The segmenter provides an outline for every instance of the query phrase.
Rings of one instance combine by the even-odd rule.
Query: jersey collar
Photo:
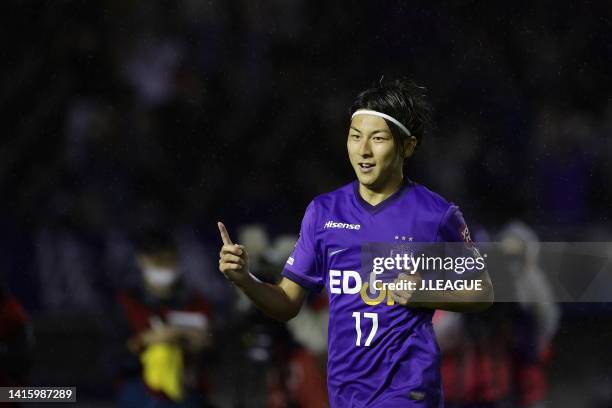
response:
[[[371,213],[376,213],[380,211],[397,200],[404,192],[409,190],[414,183],[405,176],[399,189],[391,195],[381,202],[375,205],[372,205],[363,199],[359,192],[359,183],[356,179],[353,183],[353,189],[356,200],[362,208]]]

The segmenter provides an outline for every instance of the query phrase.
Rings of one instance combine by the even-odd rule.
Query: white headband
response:
[[[383,118],[390,121],[400,128],[401,130],[409,136],[412,136],[410,131],[400,122],[394,118],[384,113],[372,110],[363,109],[359,109],[352,114],[351,119],[355,117],[356,115],[365,114],[376,116]]]

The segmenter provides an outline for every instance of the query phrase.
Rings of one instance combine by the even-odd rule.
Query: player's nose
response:
[[[372,152],[369,140],[368,141],[365,137],[361,142],[359,148],[359,154],[363,157],[370,157],[372,154]]]

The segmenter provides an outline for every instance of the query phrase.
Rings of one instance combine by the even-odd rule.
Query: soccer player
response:
[[[318,291],[325,287],[329,297],[330,313],[328,336],[328,389],[331,407],[441,407],[440,357],[431,322],[435,308],[456,311],[479,311],[492,304],[492,288],[486,270],[483,275],[484,291],[462,290],[430,294],[427,302],[417,303],[412,290],[392,290],[384,300],[372,300],[369,294],[352,288],[348,273],[361,269],[361,251],[363,243],[408,240],[415,242],[470,242],[469,233],[458,207],[422,186],[409,180],[404,173],[404,163],[421,143],[431,115],[424,89],[408,81],[394,81],[371,88],[359,94],[351,107],[351,120],[347,141],[348,156],[358,179],[332,192],[318,196],[307,207],[301,226],[300,237],[282,272],[283,279],[276,285],[261,282],[249,273],[248,255],[244,246],[233,244],[224,224],[217,224],[223,241],[219,264],[220,271],[241,290],[266,314],[281,321],[289,320],[298,313],[308,291]]]

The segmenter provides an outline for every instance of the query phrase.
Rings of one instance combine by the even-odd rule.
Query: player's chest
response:
[[[435,235],[430,229],[409,217],[403,217],[403,219],[393,218],[385,219],[381,221],[376,218],[371,218],[367,220],[330,220],[325,222],[317,232],[317,249],[321,257],[320,261],[328,268],[333,268],[337,269],[358,267],[373,250],[392,251],[404,247],[409,247],[411,242],[430,242]]]

